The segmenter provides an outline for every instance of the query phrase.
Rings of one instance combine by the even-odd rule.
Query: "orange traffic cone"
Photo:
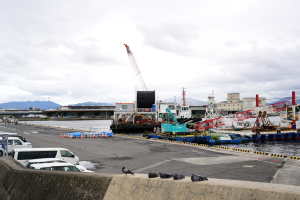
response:
[[[83,134],[81,134],[80,137],[82,140],[84,138]]]
[[[60,135],[61,139],[63,136],[62,132]]]
[[[72,139],[74,137],[71,135],[69,135],[69,139]]]

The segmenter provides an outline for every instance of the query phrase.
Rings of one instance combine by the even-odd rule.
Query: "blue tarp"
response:
[[[79,132],[75,132],[73,133],[66,133],[66,135],[73,135],[71,136],[76,137],[82,135],[84,133]]]
[[[82,134],[87,135],[101,135],[106,134],[110,137],[114,136],[113,135],[113,133],[111,132],[106,132],[92,133],[85,133],[79,132],[76,132],[72,133],[66,133],[66,135],[73,135],[71,136],[76,137],[82,135]]]

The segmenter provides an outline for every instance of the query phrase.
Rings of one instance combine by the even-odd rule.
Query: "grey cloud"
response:
[[[49,40],[46,40],[42,42],[37,46],[39,46],[45,49],[46,50],[50,50],[51,48],[55,48],[59,46],[57,42],[53,40],[47,39]]]
[[[142,33],[144,37],[144,42],[145,44],[157,49],[182,55],[194,55],[193,41],[196,40],[199,35],[199,28],[191,24],[184,24],[168,22],[163,23],[154,25],[149,25],[141,24],[137,27]]]
[[[23,52],[18,51],[12,52],[14,51],[6,51],[3,56],[2,59],[0,57],[1,66],[1,68],[0,66],[2,72],[16,70],[21,69],[28,64],[26,57]]]
[[[233,40],[230,40],[226,41],[223,45],[227,47],[234,47],[238,46],[238,42]]]
[[[105,66],[108,64],[110,65],[116,64],[120,64],[119,60],[112,55],[110,55],[106,53],[104,48],[99,46],[102,44],[98,41],[93,39],[86,40],[87,45],[81,46],[80,46],[73,41],[66,42],[62,44],[74,52],[70,55],[65,55],[65,57],[71,61],[75,61],[80,62],[84,64],[90,65]]]

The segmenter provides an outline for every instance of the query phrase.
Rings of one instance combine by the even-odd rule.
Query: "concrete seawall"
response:
[[[67,172],[36,170],[31,170],[27,169],[13,159],[11,158],[0,158],[0,199],[5,200],[38,200],[42,199],[45,200],[62,199],[66,200],[70,199],[103,199],[110,184],[113,176],[103,175],[99,173],[95,174],[89,173]]]
[[[300,187],[296,186],[275,184],[216,179],[212,179],[202,182],[192,182],[188,176],[186,179],[175,181],[172,179],[159,179],[161,178],[150,179],[144,174],[138,174],[134,176],[115,175],[96,173],[82,173],[53,171],[35,170],[26,169],[12,158],[0,158],[0,197],[4,200],[20,200],[61,199],[68,200],[79,199],[112,200],[116,199],[120,200],[131,199],[135,200],[150,199],[174,199],[178,200],[205,199],[270,199],[274,200],[279,199],[300,199]]]

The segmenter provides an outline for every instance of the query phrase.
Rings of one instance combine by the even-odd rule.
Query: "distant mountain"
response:
[[[196,100],[192,98],[188,97],[186,97],[186,103],[192,106],[200,106],[207,105],[207,102],[205,101]],[[176,97],[176,103],[180,105],[182,105],[183,101],[182,102],[182,97]],[[174,102],[174,98],[169,98],[167,99],[160,99],[164,102]]]
[[[30,107],[34,108],[38,108],[42,110],[51,109],[57,109],[55,108],[60,107],[62,106],[58,104],[51,101],[26,101],[24,102],[12,102],[4,103],[0,104],[0,107],[3,109],[18,109],[29,110]]]
[[[67,106],[113,106],[116,104],[114,103],[103,103],[99,102],[101,103],[89,102],[85,102],[83,103],[71,104]]]
[[[289,97],[286,97],[282,98],[276,101],[267,103],[267,105],[278,103],[285,101],[291,100],[293,98]]]

